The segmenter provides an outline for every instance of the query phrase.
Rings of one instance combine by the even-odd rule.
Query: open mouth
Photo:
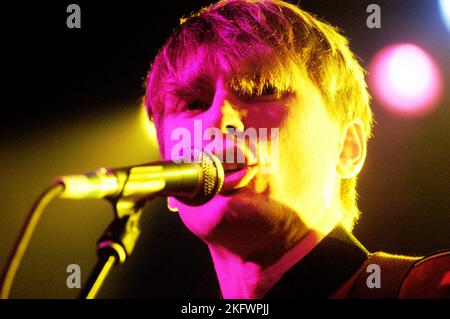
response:
[[[258,165],[255,156],[248,150],[235,144],[230,146],[225,149],[221,150],[222,158],[222,164],[224,171],[224,181],[221,193],[246,186],[254,176]]]
[[[222,164],[225,174],[229,174],[243,169],[247,166],[246,165],[245,163],[222,163]]]
[[[238,188],[246,186],[251,179],[253,178],[255,170],[257,166],[256,164],[250,165],[246,165],[245,163],[239,164],[241,163],[223,163],[225,173],[224,182],[222,187],[222,191],[224,192]]]

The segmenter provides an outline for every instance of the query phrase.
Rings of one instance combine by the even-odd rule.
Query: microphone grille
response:
[[[199,192],[193,197],[188,199],[186,198],[177,198],[186,204],[190,205],[195,206],[201,205],[207,202],[220,192],[224,181],[224,170],[221,161],[214,155],[208,152],[203,152],[199,150],[194,149],[192,155],[194,162],[199,164],[201,168],[202,172],[202,180]]]

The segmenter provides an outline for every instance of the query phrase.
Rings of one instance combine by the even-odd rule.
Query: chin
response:
[[[267,198],[260,198],[264,196],[256,193],[247,188],[241,188],[217,195],[207,203],[199,206],[191,206],[180,203],[177,203],[178,210],[181,218],[186,227],[195,235],[207,242],[215,241],[216,237],[221,237],[221,235],[235,225],[241,224],[243,220],[249,221],[249,215],[253,214],[259,209],[257,204],[267,200]]]

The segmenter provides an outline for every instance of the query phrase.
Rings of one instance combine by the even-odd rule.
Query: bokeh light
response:
[[[442,93],[442,77],[439,68],[430,55],[417,45],[410,43],[402,43],[393,45],[386,47],[377,53],[373,59],[369,68],[369,86],[377,102],[383,107],[390,111],[405,116],[420,116],[431,113],[437,106],[440,100]]]
[[[155,144],[156,148],[158,147],[156,143],[157,139],[157,134],[154,122],[151,119],[150,121],[145,106],[143,105],[140,106],[139,117],[139,122],[141,126],[142,131],[144,132],[146,137]]]
[[[441,14],[444,22],[449,32],[450,30],[450,0],[439,0],[440,7],[441,11]]]

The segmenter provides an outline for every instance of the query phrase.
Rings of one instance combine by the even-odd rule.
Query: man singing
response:
[[[444,252],[427,258],[398,256],[382,253],[369,253],[350,233],[360,214],[357,205],[356,181],[365,161],[373,120],[363,69],[349,48],[347,40],[333,27],[291,4],[277,0],[229,0],[218,2],[182,20],[156,56],[149,73],[145,101],[148,112],[156,125],[160,150],[165,160],[173,160],[180,141],[172,133],[181,128],[193,133],[188,137],[194,139],[195,126],[200,123],[203,136],[210,136],[211,140],[203,139],[201,147],[205,148],[213,138],[222,142],[209,149],[224,162],[225,178],[221,192],[204,205],[192,206],[170,197],[168,201],[170,209],[178,211],[186,227],[207,244],[212,258],[223,298],[372,298],[449,297],[449,254]],[[251,129],[258,134],[244,143],[238,143],[236,136]],[[233,154],[232,161],[224,154]],[[268,132],[264,139],[260,132]]]

